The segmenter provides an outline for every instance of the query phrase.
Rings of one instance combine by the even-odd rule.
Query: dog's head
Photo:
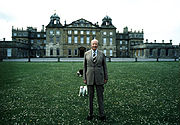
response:
[[[84,76],[83,75],[83,69],[81,69],[77,71],[77,75],[80,77]]]
[[[84,87],[85,86],[80,86],[80,89],[83,89]]]

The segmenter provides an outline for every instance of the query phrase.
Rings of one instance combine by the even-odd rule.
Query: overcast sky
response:
[[[117,29],[117,31],[122,32],[124,27],[128,27],[130,32],[131,28],[133,31],[144,30],[144,39],[148,39],[149,42],[154,42],[155,39],[158,42],[162,42],[164,39],[166,44],[171,38],[174,45],[179,45],[180,41],[180,15],[179,17],[180,9],[180,0],[1,0],[0,7],[0,41],[4,38],[7,40],[11,40],[11,30],[13,25],[16,28],[22,28],[22,26],[25,30],[27,26],[35,27],[39,30],[41,30],[42,25],[47,25],[50,20],[50,16],[54,14],[55,10],[58,16],[59,14],[61,23],[64,25],[64,20],[68,24],[78,19],[83,18],[93,23],[97,22],[101,25],[103,18],[107,15],[112,18],[112,22]]]

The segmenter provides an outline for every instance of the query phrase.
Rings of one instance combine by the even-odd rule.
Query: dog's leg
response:
[[[82,96],[86,95],[85,94],[85,88],[83,86],[83,91]]]
[[[87,86],[84,87],[85,91],[85,95],[89,95],[88,94]]]

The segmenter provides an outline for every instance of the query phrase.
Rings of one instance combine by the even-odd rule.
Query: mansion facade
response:
[[[51,57],[57,56],[64,57],[83,57],[85,52],[91,48],[90,41],[95,38],[99,41],[99,49],[103,51],[107,57],[108,56],[116,57],[116,27],[112,24],[112,20],[111,18],[107,16],[103,18],[103,22],[101,26],[98,25],[98,23],[93,24],[93,23],[86,20],[82,18],[71,23],[62,25],[60,21],[60,19],[58,15],[55,14],[51,16],[49,24],[46,27],[46,56]]]
[[[16,29],[12,26],[12,41],[0,41],[0,54],[1,58],[18,58],[22,57],[22,58],[30,56],[31,57],[83,57],[85,52],[92,48],[90,44],[91,40],[95,38],[99,41],[98,45],[100,46],[97,48],[104,52],[105,56],[109,57],[130,58],[138,57],[139,58],[154,58],[158,57],[169,58],[179,57],[180,54],[179,45],[174,46],[171,41],[168,43],[148,43],[147,39],[145,44],[144,42],[144,33],[143,29],[140,31],[129,31],[127,26],[124,28],[122,33],[116,32],[116,27],[113,25],[112,20],[109,16],[105,16],[102,20],[101,26],[97,23],[93,24],[93,23],[82,18],[73,22],[69,24],[64,23],[64,25],[60,22],[60,18],[55,12],[50,18],[50,23],[46,26],[42,25],[41,31],[37,31],[37,29],[32,27],[27,27],[27,29]]]

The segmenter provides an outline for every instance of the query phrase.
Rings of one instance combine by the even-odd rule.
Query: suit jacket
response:
[[[83,75],[84,81],[85,79],[87,81],[87,85],[94,85],[92,84],[96,83],[96,85],[102,85],[104,84],[104,80],[108,80],[107,69],[106,63],[106,59],[104,53],[100,52],[102,51],[97,50],[97,53],[96,62],[93,62],[92,51],[93,50],[88,50],[90,51],[85,52],[84,57],[84,64]]]

